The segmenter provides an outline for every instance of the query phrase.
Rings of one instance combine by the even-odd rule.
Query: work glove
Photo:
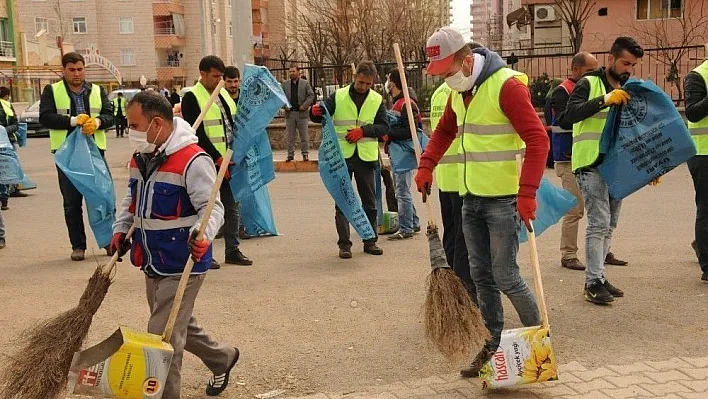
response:
[[[76,118],[76,125],[78,126],[82,126],[91,118],[89,115],[85,114],[79,114]]]
[[[423,201],[425,202],[429,194],[430,196],[433,179],[432,171],[426,167],[420,166],[415,176],[415,181],[417,186],[417,190],[423,194]]]
[[[615,89],[604,96],[604,103],[609,106],[614,105],[626,105],[629,101],[631,99],[631,95],[622,89]]]
[[[311,112],[313,116],[321,116],[324,114],[323,107],[319,104],[321,103],[317,103],[311,107]]]
[[[657,177],[657,178],[653,180],[648,184],[651,186],[656,186],[660,184],[661,182],[661,177]]]
[[[530,232],[532,230],[531,226],[530,221],[537,219],[535,214],[537,207],[537,202],[535,198],[528,197],[524,196],[518,196],[517,199],[517,210],[522,220]]]
[[[360,140],[364,137],[364,132],[362,128],[358,127],[353,129],[349,130],[345,138],[349,143],[355,143]]]
[[[209,241],[205,239],[197,240],[198,231],[194,230],[191,234],[188,242],[190,253],[195,263],[200,261],[203,256],[205,255],[208,250],[210,245]]]
[[[94,118],[89,118],[82,126],[82,131],[85,135],[89,136],[93,135],[100,125],[100,119]]]
[[[109,248],[111,253],[115,253],[117,251],[119,256],[118,260],[122,261],[121,257],[127,253],[131,249],[130,240],[126,237],[126,233],[119,233],[114,234],[111,241]]]
[[[233,165],[235,165],[234,161],[230,161],[225,173],[224,178],[224,179],[229,180],[231,176],[229,168]],[[223,162],[223,157],[219,157],[215,162],[215,163],[217,170],[217,174]]]

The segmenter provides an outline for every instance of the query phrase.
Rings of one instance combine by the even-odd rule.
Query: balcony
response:
[[[188,74],[187,68],[183,66],[185,62],[175,61],[160,61],[157,65],[156,72],[158,81],[182,80],[186,78]]]
[[[168,17],[175,13],[184,15],[184,5],[182,0],[153,0],[152,6],[153,10],[153,16],[157,16]]]
[[[186,44],[186,40],[183,35],[179,35],[171,18],[171,16],[169,19],[155,20],[154,25],[155,48],[160,49],[168,49],[176,47],[184,47]]]
[[[0,41],[0,61],[12,62],[16,62],[16,57],[14,53],[14,43],[9,41]]]

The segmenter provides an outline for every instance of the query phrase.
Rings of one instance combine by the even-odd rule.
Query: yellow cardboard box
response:
[[[161,399],[174,350],[171,345],[162,341],[161,336],[138,331],[125,327],[120,327],[115,333],[99,344],[74,354],[69,373],[68,392],[74,394],[125,399]]]

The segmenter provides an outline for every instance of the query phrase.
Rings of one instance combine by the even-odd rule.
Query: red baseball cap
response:
[[[439,29],[431,35],[426,44],[426,54],[430,61],[426,69],[428,75],[439,75],[445,72],[453,64],[455,53],[464,47],[467,44],[463,37],[455,28],[448,26]]]

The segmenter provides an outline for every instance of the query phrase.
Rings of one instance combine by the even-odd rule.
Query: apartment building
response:
[[[17,61],[17,36],[15,26],[16,11],[14,1],[12,0],[0,0],[0,68],[11,67],[15,65]]]
[[[124,87],[139,87],[141,77],[146,77],[148,84],[160,87],[180,87],[192,85],[199,77],[198,63],[203,56],[213,54],[221,57],[227,64],[232,62],[232,0],[59,0],[20,0],[19,11],[21,23],[28,39],[45,30],[50,47],[57,37],[62,37],[62,42],[85,54],[93,50],[118,70]],[[253,40],[255,56],[268,56],[267,0],[252,0],[252,12],[254,37],[241,40]],[[92,80],[111,88],[120,85],[112,72],[103,65],[89,65],[87,69]]]

